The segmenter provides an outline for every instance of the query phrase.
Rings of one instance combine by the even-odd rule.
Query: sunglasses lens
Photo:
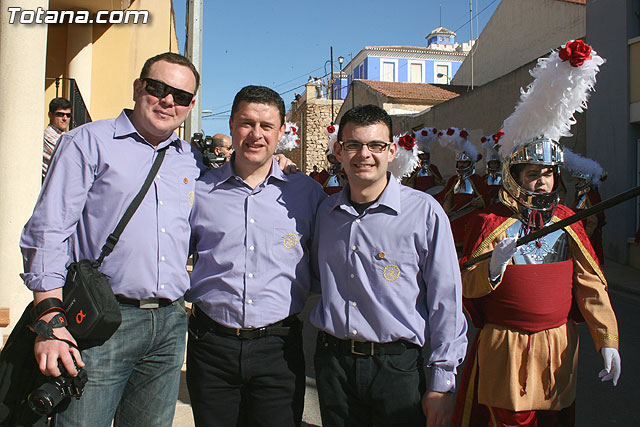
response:
[[[144,79],[146,91],[153,96],[161,99],[165,98],[169,94],[171,94],[175,103],[182,106],[188,106],[193,98],[193,94],[179,89],[177,89],[162,82],[148,78]]]
[[[54,113],[56,117],[60,117],[61,118],[67,116],[65,117],[71,118],[71,113],[57,112]]]

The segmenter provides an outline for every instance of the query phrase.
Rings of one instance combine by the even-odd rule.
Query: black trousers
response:
[[[421,404],[421,399],[426,387],[423,366],[422,352],[420,348],[412,347],[397,355],[380,355],[368,356],[356,355],[327,345],[324,334],[319,332],[314,359],[316,378],[323,427],[382,426],[424,427],[426,423]]]
[[[288,337],[270,336],[248,340],[215,333],[192,315],[189,320],[189,329],[187,349],[187,383],[196,426],[271,426],[275,427],[300,426],[304,404],[305,380],[305,366],[302,342],[302,325],[293,328]]]

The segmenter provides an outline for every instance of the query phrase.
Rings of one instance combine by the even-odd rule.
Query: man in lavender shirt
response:
[[[466,350],[466,322],[462,313],[460,273],[448,218],[438,203],[430,195],[401,185],[387,171],[388,164],[394,159],[397,149],[392,140],[392,121],[385,111],[373,104],[352,108],[342,117],[334,150],[348,177],[348,186],[322,203],[318,211],[311,258],[321,282],[321,297],[311,316],[312,323],[319,329],[315,358],[315,369],[323,426],[382,425],[423,426],[432,426],[445,426],[451,417],[456,368],[463,360]],[[428,340],[431,344],[427,360],[423,363],[422,348]],[[423,366],[431,368],[430,380],[425,384]]]
[[[179,387],[179,373],[183,362],[187,317],[182,296],[190,284],[186,269],[190,232],[188,220],[201,163],[194,149],[174,133],[192,109],[199,80],[198,72],[187,58],[173,53],[164,53],[148,59],[133,84],[134,110],[126,109],[115,119],[97,121],[70,131],[60,138],[32,216],[24,228],[21,240],[25,271],[22,276],[25,283],[33,292],[35,305],[48,298],[61,299],[68,263],[86,258],[96,260],[107,238],[142,185],[160,149],[166,149],[166,156],[155,179],[111,254],[105,258],[100,270],[107,275],[121,306],[122,323],[113,336],[101,345],[79,351],[60,339],[76,342],[65,327],[54,328],[55,339],[36,338],[34,354],[41,371],[46,375],[59,376],[58,360],[62,361],[66,370],[73,375],[78,374],[71,358],[87,371],[89,380],[81,400],[71,399],[67,410],[57,416],[58,426],[110,426],[115,416],[115,425],[155,426],[171,426]],[[41,317],[46,322],[59,313],[52,312]]]
[[[274,90],[261,86],[246,86],[234,98],[229,126],[234,151],[229,162],[218,168],[207,171],[196,184],[195,202],[191,216],[192,242],[197,258],[191,277],[191,287],[185,297],[194,303],[189,325],[187,356],[187,382],[196,426],[261,425],[283,427],[300,425],[303,411],[305,380],[301,322],[297,316],[306,301],[310,288],[309,250],[318,205],[326,197],[320,185],[304,174],[284,175],[271,157],[285,129],[283,100]]]

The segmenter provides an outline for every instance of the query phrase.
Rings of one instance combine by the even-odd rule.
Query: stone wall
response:
[[[297,124],[300,130],[300,146],[294,150],[284,153],[290,158],[299,165],[302,171],[307,174],[313,170],[313,166],[317,164],[319,171],[326,167],[326,158],[325,151],[327,147],[328,139],[325,132],[327,126],[331,125],[331,99],[323,98],[315,98],[315,89],[313,85],[307,85],[306,97],[302,97],[300,103],[294,101],[290,110],[288,120]],[[333,106],[334,116],[336,116],[343,102],[342,100],[333,100]]]

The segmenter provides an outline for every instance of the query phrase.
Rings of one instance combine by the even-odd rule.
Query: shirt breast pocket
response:
[[[372,260],[374,279],[371,284],[375,283],[376,290],[387,295],[391,295],[408,292],[408,288],[417,288],[418,272],[419,271],[417,255],[413,253],[396,251],[388,253],[383,250],[376,250],[371,254]]]
[[[277,259],[284,259],[294,261],[298,261],[302,259],[304,253],[303,248],[303,236],[294,229],[292,228],[274,227],[272,234],[271,245],[273,256]]]

